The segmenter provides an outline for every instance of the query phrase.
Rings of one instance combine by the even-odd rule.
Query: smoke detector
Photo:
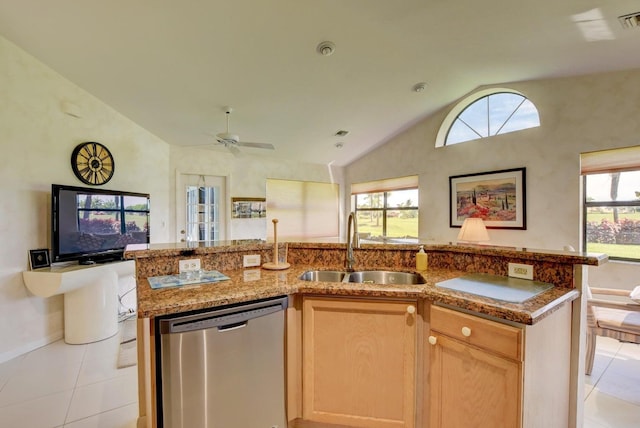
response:
[[[327,41],[323,41],[325,42],[322,42],[317,46],[316,51],[320,54],[324,56],[329,56],[333,54],[335,50],[335,45],[333,42]]]

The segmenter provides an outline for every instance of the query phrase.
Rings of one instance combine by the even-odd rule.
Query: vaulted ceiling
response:
[[[234,107],[229,129],[243,141],[274,144],[275,151],[242,147],[243,154],[327,164],[344,165],[382,144],[405,129],[481,85],[591,73],[640,67],[640,27],[624,29],[617,17],[640,11],[638,0],[547,0],[531,1],[493,0],[120,0],[3,0],[0,4],[0,34],[47,65],[170,144],[200,146],[207,150],[227,150],[216,142],[214,135],[225,130],[225,105]],[[319,55],[317,45],[325,40],[336,44],[332,55]],[[426,89],[417,93],[413,87],[423,81]],[[346,136],[335,136],[338,130],[350,131]]]

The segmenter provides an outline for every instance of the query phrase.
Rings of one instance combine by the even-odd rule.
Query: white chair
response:
[[[601,336],[613,338],[623,342],[628,342],[640,344],[640,303],[631,299],[631,295],[640,292],[640,286],[632,292],[626,290],[602,288],[592,288],[587,286],[586,290],[587,296],[587,348],[585,372],[588,376],[592,373],[596,342],[596,336]],[[595,295],[600,296],[618,296],[618,300],[610,300],[592,297]]]

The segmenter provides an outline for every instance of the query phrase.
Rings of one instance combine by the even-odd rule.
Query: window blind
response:
[[[630,147],[583,153],[580,156],[581,175],[583,175],[640,170],[640,145]]]
[[[407,176],[360,183],[353,183],[351,186],[351,194],[373,193],[398,190],[409,189],[418,187],[418,175],[413,176]]]
[[[267,215],[267,238],[273,238],[273,232],[272,219],[278,219],[278,237],[291,239],[308,238],[337,238],[339,234],[339,184],[275,179],[267,179],[266,185]]]

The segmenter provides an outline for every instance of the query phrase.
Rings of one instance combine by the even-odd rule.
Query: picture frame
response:
[[[30,269],[32,270],[51,266],[49,251],[49,249],[36,249],[32,250],[29,250],[29,255]]]
[[[232,197],[232,219],[247,218],[266,218],[266,198]]]
[[[450,204],[450,227],[461,227],[466,217],[478,217],[483,219],[486,227],[496,229],[513,229],[526,230],[526,167],[517,168],[469,174],[453,176],[449,176]]]

